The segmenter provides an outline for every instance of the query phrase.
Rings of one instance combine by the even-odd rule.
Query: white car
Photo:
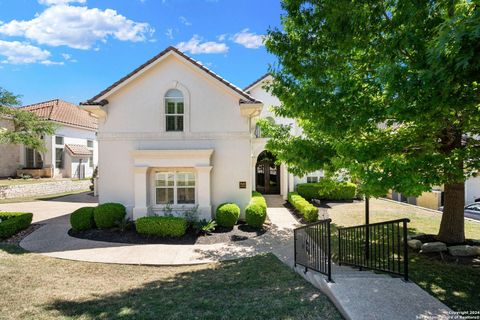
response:
[[[479,220],[480,222],[480,203],[476,202],[475,202],[464,207],[464,216],[475,220]],[[443,206],[438,209],[443,212],[443,208],[445,208]]]

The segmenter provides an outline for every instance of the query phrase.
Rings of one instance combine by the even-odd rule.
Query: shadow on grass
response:
[[[283,319],[312,319],[321,317],[325,319],[341,319],[340,315],[327,298],[293,272],[283,265],[272,254],[268,254],[239,260],[224,262],[212,269],[205,269],[197,271],[180,273],[171,278],[150,282],[135,288],[107,295],[100,295],[85,301],[57,300],[48,305],[46,309],[58,311],[62,316],[89,319],[161,319],[191,319],[195,318],[210,319]]]
[[[10,254],[23,254],[30,253],[19,246],[11,244],[0,243],[0,251],[3,251]]]

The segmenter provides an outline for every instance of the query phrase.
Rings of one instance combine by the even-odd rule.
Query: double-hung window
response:
[[[157,172],[155,175],[155,203],[160,205],[165,204],[195,204],[195,176],[194,172],[173,171],[171,172]]]
[[[59,169],[63,169],[64,163],[64,137],[60,136],[55,136],[55,145],[56,143],[55,150],[55,167]]]
[[[179,90],[175,89],[170,89],[165,96],[165,107],[166,127],[166,131],[184,131],[184,110],[185,112],[183,94]]]

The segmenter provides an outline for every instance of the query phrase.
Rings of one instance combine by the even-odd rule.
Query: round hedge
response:
[[[95,223],[98,228],[111,228],[116,226],[118,222],[124,218],[126,214],[126,208],[122,204],[116,203],[106,203],[98,206],[94,209],[94,219]]]
[[[70,216],[70,222],[72,229],[78,231],[91,229],[95,227],[94,214],[94,207],[83,207],[74,211]]]
[[[251,226],[257,228],[261,228],[263,225],[266,219],[267,212],[265,207],[259,204],[257,204],[253,203],[253,204],[248,205],[245,210],[246,218],[246,223]]]
[[[240,215],[240,210],[239,206],[233,203],[224,203],[219,206],[216,211],[216,221],[219,226],[224,227],[230,228],[234,226],[237,222]]]

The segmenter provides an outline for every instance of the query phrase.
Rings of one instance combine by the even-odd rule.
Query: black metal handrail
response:
[[[321,273],[327,275],[328,281],[332,281],[331,272],[331,229],[330,227],[331,219],[326,219],[294,229],[294,260],[295,266],[298,265],[305,267],[305,271],[310,269]]]
[[[370,224],[341,228],[338,229],[339,249],[339,265],[346,265],[388,273],[403,276],[406,281],[408,281],[408,263],[407,224],[410,220],[406,218]]]

